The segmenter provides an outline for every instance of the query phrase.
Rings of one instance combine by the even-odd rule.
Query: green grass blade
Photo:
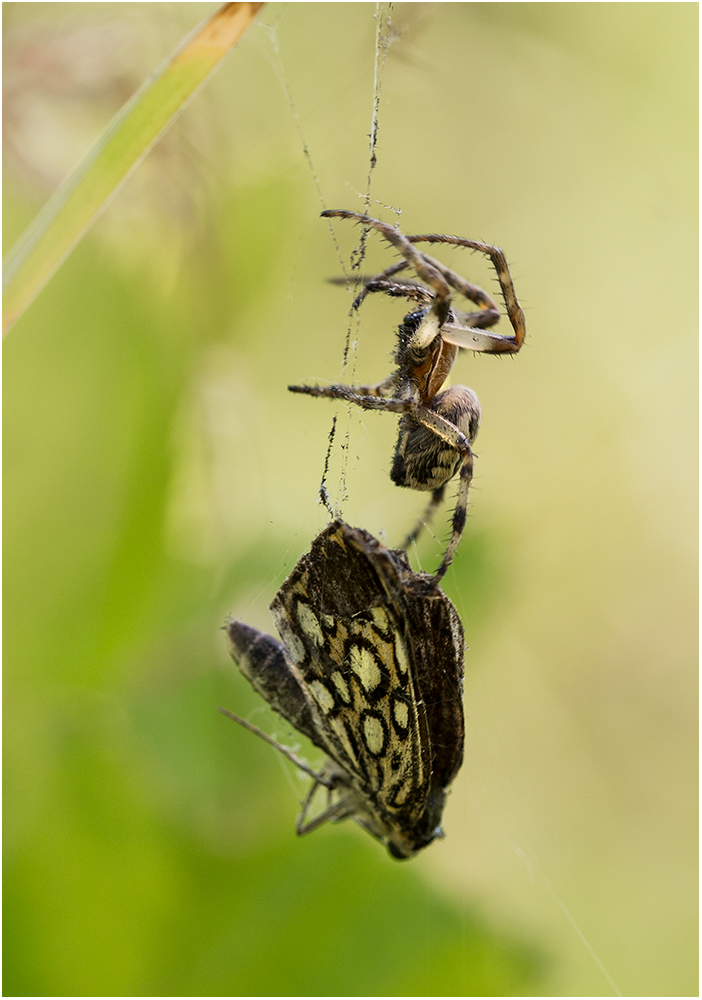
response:
[[[123,107],[82,162],[57,190],[7,255],[4,266],[3,336],[23,313],[107,204],[129,174],[146,155],[192,96],[249,27],[264,3],[225,3],[182,42],[170,57]]]

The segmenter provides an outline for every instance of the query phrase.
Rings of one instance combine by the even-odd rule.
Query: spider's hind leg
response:
[[[470,486],[473,476],[473,454],[471,452],[464,456],[460,471],[459,486],[456,506],[452,519],[452,531],[450,540],[441,562],[434,576],[434,583],[438,583],[443,577],[451,564],[459,543],[466,521]]]
[[[473,476],[473,454],[471,446],[477,434],[481,418],[480,404],[474,392],[466,386],[454,386],[437,394],[429,407],[423,407],[413,417],[422,426],[401,436],[396,453],[396,464],[404,479],[394,478],[398,485],[409,485],[421,489],[420,482],[433,487],[432,501],[424,515],[432,513],[440,501],[445,485],[459,472],[459,488],[452,523],[451,536],[441,562],[433,578],[434,584],[438,584],[448,569],[453,559],[466,523],[469,491]],[[425,440],[426,430],[433,432],[430,441]]]

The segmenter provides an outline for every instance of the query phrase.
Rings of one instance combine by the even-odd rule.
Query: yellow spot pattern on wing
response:
[[[329,712],[334,706],[334,697],[321,681],[317,680],[313,680],[309,685],[318,704],[324,713]]]
[[[372,716],[367,716],[363,721],[363,732],[367,747],[372,754],[378,755],[383,752],[384,738],[383,728],[380,720]]]
[[[409,665],[406,651],[404,643],[399,633],[395,633],[395,652],[399,670],[406,675],[409,671]]]
[[[388,613],[382,608],[376,607],[373,608],[371,613],[374,621],[378,628],[382,630],[387,630],[389,623]]]
[[[297,613],[300,624],[304,633],[312,638],[318,647],[324,643],[324,638],[319,621],[314,613],[307,604],[300,602],[297,607]]]
[[[404,702],[396,701],[394,704],[394,714],[397,724],[403,729],[407,729],[408,725],[408,719],[409,715],[408,711],[408,707]]]
[[[360,646],[352,646],[349,652],[349,658],[351,669],[359,679],[363,687],[367,692],[371,692],[377,687],[381,680],[381,675],[380,670],[374,656],[367,648]]]
[[[332,674],[332,680],[343,700],[347,705],[350,701],[350,695],[348,687],[344,678],[339,671],[334,671]]]

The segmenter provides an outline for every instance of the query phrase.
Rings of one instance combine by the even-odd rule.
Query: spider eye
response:
[[[423,310],[419,310],[408,313],[404,318],[402,322],[402,327],[407,327],[409,332],[415,332],[424,316],[428,310],[424,308]]]

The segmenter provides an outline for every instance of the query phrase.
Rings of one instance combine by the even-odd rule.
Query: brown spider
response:
[[[288,386],[290,391],[315,396],[346,400],[368,410],[385,410],[402,414],[390,478],[399,486],[432,492],[432,500],[402,547],[406,548],[418,535],[442,501],[448,481],[459,471],[460,479],[450,541],[433,580],[438,584],[451,563],[465,525],[469,490],[473,472],[473,445],[481,420],[481,408],[475,392],[463,385],[442,389],[460,348],[487,353],[517,353],[525,338],[525,318],[515,293],[506,257],[500,248],[480,242],[447,235],[403,235],[398,228],[361,214],[340,210],[323,211],[322,217],[350,218],[377,231],[403,255],[403,259],[367,281],[352,306],[358,308],[368,293],[377,291],[415,301],[421,308],[406,315],[399,328],[394,359],[398,367],[388,378],[375,385]],[[504,335],[487,330],[499,320],[500,310],[490,295],[413,246],[417,242],[444,243],[472,248],[489,256],[495,268],[514,334]],[[467,313],[451,308],[452,288],[479,307],[479,312]],[[396,274],[410,265],[424,284],[394,280]]]

